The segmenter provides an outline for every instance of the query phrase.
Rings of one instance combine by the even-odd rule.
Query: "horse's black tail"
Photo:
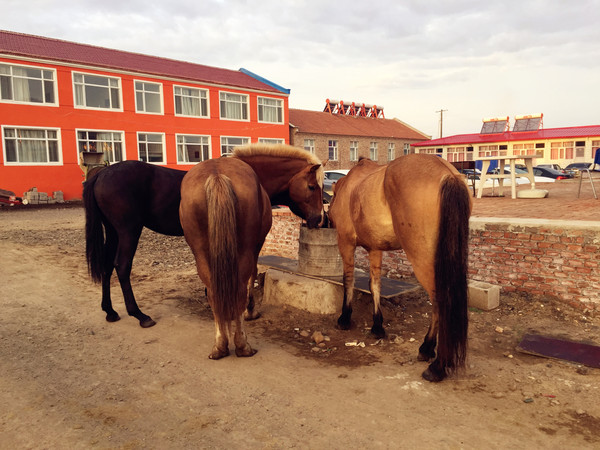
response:
[[[456,176],[447,176],[442,182],[440,190],[440,218],[439,231],[435,261],[435,278],[436,300],[439,316],[438,359],[441,367],[450,371],[464,366],[466,357],[468,326],[468,286],[467,281],[468,259],[469,221],[471,209],[470,197],[466,184]]]
[[[104,230],[102,220],[102,214],[95,197],[94,189],[97,177],[93,176],[92,178],[85,182],[83,190],[83,201],[85,209],[86,225],[85,224],[86,247],[86,257],[89,274],[94,282],[102,282],[104,254]]]
[[[236,203],[237,198],[229,178],[223,175],[215,175],[208,178],[205,185],[207,198],[209,257],[213,302],[212,308],[216,320],[219,325],[226,325],[241,313],[238,302],[240,291],[238,268]],[[246,306],[241,304],[242,309]]]

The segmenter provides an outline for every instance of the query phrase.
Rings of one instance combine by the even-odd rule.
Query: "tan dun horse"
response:
[[[250,318],[254,316],[254,302],[249,296],[257,271],[257,259],[272,222],[271,203],[287,205],[296,214],[306,220],[308,228],[315,228],[323,222],[322,186],[323,170],[318,160],[302,149],[286,146],[253,145],[235,150],[234,156],[205,161],[193,167],[184,177],[181,188],[180,218],[185,237],[195,257],[198,274],[207,289],[208,300],[214,315],[216,329],[215,346],[209,355],[210,359],[219,359],[229,354],[229,341],[232,323],[235,323],[234,343],[236,356],[251,356],[256,352],[248,343],[243,327],[243,315],[245,308]]]
[[[421,376],[430,381],[441,381],[454,370],[465,365],[468,323],[467,298],[468,223],[472,205],[467,187],[461,176],[451,164],[437,156],[412,154],[398,158],[386,166],[381,166],[365,158],[336,184],[329,215],[330,220],[337,229],[338,243],[344,266],[344,293],[342,313],[338,320],[339,327],[346,330],[351,326],[352,300],[354,284],[354,257],[356,246],[361,246],[368,251],[370,266],[370,286],[374,304],[372,333],[377,337],[385,336],[380,305],[380,288],[382,251],[403,249],[412,265],[416,277],[427,292],[433,305],[432,321],[419,351],[419,360],[434,360]]]

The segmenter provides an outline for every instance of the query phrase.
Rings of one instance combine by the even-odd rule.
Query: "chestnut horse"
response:
[[[112,273],[116,269],[128,314],[138,319],[140,326],[147,327],[155,325],[155,321],[141,311],[135,299],[130,280],[133,260],[143,228],[146,227],[158,233],[173,236],[183,236],[179,215],[181,181],[187,172],[138,161],[125,161],[93,171],[84,185],[83,196],[86,218],[86,257],[91,278],[102,285],[102,309],[106,314],[106,320],[110,322],[118,321],[121,316],[113,309],[110,290]],[[256,169],[269,194],[273,198],[274,204],[291,205],[295,213],[305,218],[296,206],[296,201],[300,202],[301,189],[289,183],[289,174],[281,179],[273,179],[266,170],[257,162]],[[300,170],[308,165],[316,165],[321,163],[302,149],[282,146],[274,149],[280,153],[288,152],[289,158],[301,162],[294,166],[290,165],[289,170]],[[269,148],[253,146],[237,152],[237,158],[253,162],[256,158],[252,155]],[[249,304],[248,319],[256,318],[258,314],[253,311],[253,301]],[[322,169],[317,172],[322,180]]]
[[[344,267],[344,293],[342,311],[337,323],[341,329],[348,329],[351,323],[355,249],[359,245],[367,250],[370,264],[370,287],[374,304],[372,333],[377,337],[385,336],[380,305],[380,288],[382,251],[403,249],[412,265],[416,277],[431,299],[433,311],[429,329],[419,350],[419,360],[435,359],[421,375],[429,381],[440,381],[455,369],[465,365],[468,323],[467,306],[467,269],[469,220],[472,204],[466,184],[456,169],[444,159],[431,155],[410,154],[399,158],[385,166],[381,166],[370,160],[364,159],[336,184],[328,217],[337,229],[338,243]],[[437,342],[437,359],[435,351]]]
[[[242,315],[247,308],[251,315],[253,308],[248,295],[256,277],[258,256],[272,223],[271,202],[284,203],[295,213],[306,219],[309,228],[316,228],[323,220],[322,179],[322,165],[307,162],[308,153],[303,150],[283,146],[277,147],[252,146],[235,152],[235,157],[210,160],[198,164],[187,173],[183,180],[181,188],[180,218],[185,237],[195,257],[198,274],[207,289],[208,300],[214,316],[216,332],[215,344],[208,358],[218,359],[229,355],[229,341],[233,321],[235,325],[234,341],[236,356],[252,356],[256,352],[248,343],[243,327]]]

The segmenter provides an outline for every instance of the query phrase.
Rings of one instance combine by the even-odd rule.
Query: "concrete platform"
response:
[[[278,269],[285,272],[298,275],[303,277],[321,280],[343,287],[343,276],[324,277],[320,277],[302,274],[298,270],[298,261],[293,259],[271,255],[259,256],[258,264]],[[420,285],[402,280],[398,280],[382,277],[381,282],[381,298],[387,299],[419,289]],[[369,276],[362,271],[355,270],[355,290],[370,294],[369,281]]]

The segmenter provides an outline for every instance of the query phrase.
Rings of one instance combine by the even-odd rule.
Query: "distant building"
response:
[[[6,31],[0,31],[0,188],[12,190],[18,195],[35,186],[42,192],[63,191],[65,199],[80,198],[83,177],[79,166],[80,154],[84,152],[101,152],[104,159],[112,163],[124,160],[141,160],[160,165],[187,170],[195,163],[230,152],[234,146],[254,142],[287,143],[289,138],[288,111],[288,91],[244,69],[237,71]]]
[[[482,157],[521,155],[535,155],[534,164],[545,164],[549,163],[558,164],[563,167],[574,162],[593,162],[596,149],[600,148],[600,125],[543,129],[543,114],[516,117],[511,132],[509,117],[490,119],[484,120],[481,132],[477,134],[467,134],[451,136],[412,144],[416,153],[436,154],[446,159],[450,162],[473,162]]]
[[[431,137],[397,119],[384,119],[382,107],[349,104],[345,106],[343,102],[332,102],[327,100],[324,112],[295,109],[289,109],[290,143],[295,146],[302,147],[314,154],[323,161],[328,160],[326,169],[348,169],[354,166],[360,157],[366,157],[383,164],[411,151],[411,145]]]

